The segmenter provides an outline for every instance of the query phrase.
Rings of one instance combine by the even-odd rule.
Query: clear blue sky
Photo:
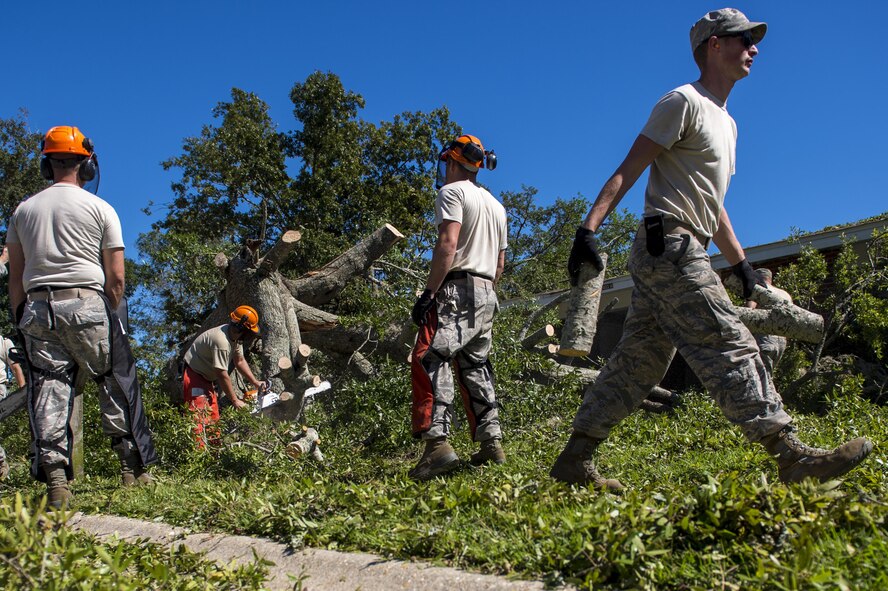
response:
[[[281,131],[295,128],[288,96],[291,86],[315,70],[331,71],[367,100],[362,118],[375,123],[405,111],[427,111],[446,104],[455,120],[498,152],[500,167],[482,178],[495,192],[536,186],[540,204],[581,193],[591,200],[624,156],[660,95],[698,76],[689,48],[688,29],[701,15],[723,4],[697,1],[559,2],[336,2],[160,0],[149,2],[13,2],[3,8],[4,88],[0,95],[0,116],[9,118],[25,107],[34,131],[60,124],[76,124],[94,139],[102,164],[101,195],[120,211],[129,257],[135,257],[134,240],[152,221],[140,211],[149,201],[168,202],[174,172],[165,172],[158,163],[181,152],[182,140],[211,121],[211,108],[237,86],[266,100]],[[727,104],[739,127],[737,171],[726,204],[741,242],[749,246],[784,238],[794,226],[807,231],[888,212],[884,179],[888,55],[882,30],[885,3],[816,0],[807,2],[747,2],[734,6],[770,25],[749,78],[738,83]],[[643,181],[620,205],[641,213]]]

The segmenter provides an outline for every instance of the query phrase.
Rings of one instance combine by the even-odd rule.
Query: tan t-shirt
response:
[[[657,103],[641,133],[665,149],[652,163],[647,187],[644,212],[646,216],[660,214],[677,220],[692,227],[702,235],[711,237],[717,231],[719,218],[731,177],[735,172],[735,156],[737,128],[724,103],[708,92],[698,81],[680,87],[668,93]]]
[[[105,279],[102,257],[102,249],[124,248],[121,225],[115,210],[107,202],[75,185],[67,183],[57,183],[20,203],[8,224],[7,243],[21,244],[25,258],[23,282],[25,291],[44,286],[65,287],[89,287],[100,291],[104,289]]]
[[[435,203],[436,227],[446,220],[458,222],[461,224],[456,253],[451,267],[453,271],[462,270],[495,278],[499,252],[507,248],[507,221],[504,207],[485,189],[468,180],[447,184],[439,190]]]
[[[229,334],[229,325],[225,324],[208,330],[196,337],[186,353],[184,359],[187,365],[211,382],[215,380],[217,370],[231,371],[232,363],[232,348],[236,357],[243,356],[242,346],[239,341],[233,349]]]

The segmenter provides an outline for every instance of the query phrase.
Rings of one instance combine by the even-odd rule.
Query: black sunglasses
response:
[[[750,31],[745,31],[741,33],[738,33],[719,35],[716,37],[722,38],[737,37],[742,39],[742,42],[746,49],[750,48],[755,44],[753,40],[752,35]]]

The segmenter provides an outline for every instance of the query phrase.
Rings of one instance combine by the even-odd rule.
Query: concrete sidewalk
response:
[[[68,524],[72,529],[88,532],[102,538],[116,535],[120,539],[146,538],[155,543],[165,545],[183,545],[195,552],[206,552],[207,558],[221,562],[253,562],[253,551],[261,558],[275,563],[269,569],[269,578],[265,585],[272,590],[292,590],[296,579],[303,578],[303,590],[308,591],[380,591],[403,590],[444,591],[541,591],[546,588],[542,583],[534,581],[511,581],[503,577],[468,573],[452,568],[430,566],[426,564],[384,559],[375,555],[310,549],[292,553],[285,545],[260,538],[219,534],[188,534],[186,530],[165,524],[115,516],[87,515],[78,512]]]

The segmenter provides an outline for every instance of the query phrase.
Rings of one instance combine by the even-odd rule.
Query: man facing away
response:
[[[412,430],[414,436],[425,441],[425,450],[417,465],[408,473],[412,479],[424,480],[449,471],[458,466],[460,459],[447,441],[451,425],[454,387],[450,364],[454,365],[473,440],[480,443],[480,450],[471,456],[472,465],[505,462],[491,363],[488,358],[492,340],[492,322],[498,306],[495,284],[502,272],[507,241],[507,222],[504,208],[490,193],[476,182],[477,172],[484,165],[491,171],[496,165],[495,153],[485,151],[478,137],[462,134],[440,153],[435,208],[438,239],[433,251],[427,286],[412,310],[412,319],[420,328],[411,361],[413,399],[412,408]]]
[[[120,460],[123,486],[153,482],[145,467],[157,460],[143,408],[135,364],[122,323],[115,312],[124,294],[124,247],[118,215],[108,203],[82,188],[97,177],[98,165],[92,142],[76,127],[60,126],[50,129],[42,142],[41,174],[54,184],[19,204],[8,225],[7,243],[9,250],[9,294],[17,325],[23,334],[28,362],[28,404],[34,447],[32,476],[47,483],[49,504],[59,508],[73,497],[67,481],[74,479],[71,463],[72,438],[69,423],[77,371],[85,371],[98,384],[103,428]]]
[[[623,487],[617,480],[603,478],[593,465],[592,454],[618,423],[632,412],[664,375],[678,349],[731,423],[739,426],[748,440],[762,444],[777,462],[779,477],[785,482],[799,481],[810,475],[822,481],[844,474],[870,454],[872,442],[859,437],[832,451],[802,445],[763,364],[754,338],[739,320],[717,274],[712,270],[706,249],[712,239],[741,280],[747,298],[758,281],[734,233],[723,201],[735,164],[736,126],[726,109],[726,101],[734,84],[748,75],[768,25],[749,21],[739,10],[728,8],[709,12],[690,29],[691,48],[701,73],[700,80],[668,92],[658,103],[621,165],[605,184],[575,238],[568,270],[576,278],[581,261],[602,268],[593,234],[647,167],[651,168],[646,192],[644,221],[635,239],[628,267],[635,284],[622,338],[597,380],[587,390],[573,424],[573,434],[549,473],[556,480],[617,490]]]
[[[184,357],[183,390],[185,405],[193,415],[196,424],[194,431],[198,446],[202,448],[208,443],[219,444],[219,435],[214,426],[220,418],[216,385],[218,385],[237,409],[246,408],[246,404],[236,395],[228,372],[233,368],[243,375],[250,384],[260,389],[267,389],[267,382],[261,382],[255,378],[244,356],[243,345],[259,335],[259,317],[255,309],[243,304],[231,312],[229,323],[206,330],[195,338]]]

